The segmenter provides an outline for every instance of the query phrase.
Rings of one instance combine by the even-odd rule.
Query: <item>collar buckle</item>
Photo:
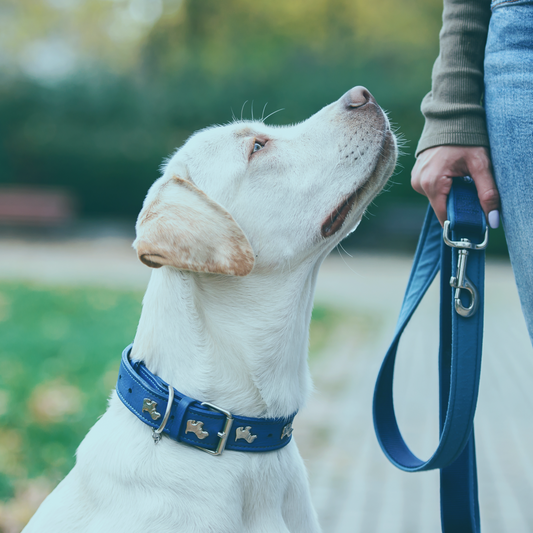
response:
[[[219,442],[215,451],[210,450],[202,447],[196,446],[199,449],[211,455],[217,456],[222,454],[225,448],[231,429],[234,420],[232,414],[228,411],[221,408],[213,404],[206,402],[202,402],[201,405],[209,408],[214,411],[220,412],[221,414],[225,415],[226,419],[222,432],[218,432]]]

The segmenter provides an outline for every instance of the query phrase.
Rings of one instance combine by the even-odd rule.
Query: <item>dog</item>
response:
[[[323,260],[336,245],[358,225],[366,208],[390,177],[396,164],[397,144],[386,116],[367,89],[356,87],[300,124],[275,128],[253,120],[208,128],[193,135],[165,164],[163,175],[150,188],[137,221],[134,246],[141,262],[154,269],[143,302],[143,310],[128,361],[141,361],[147,370],[172,385],[168,391],[227,413],[226,422],[233,416],[252,417],[230,432],[239,446],[254,446],[257,433],[253,419],[288,420],[303,407],[312,385],[307,363],[308,335],[317,273]],[[291,434],[291,423],[283,425],[279,449],[252,454],[226,449],[217,456],[155,432],[174,408],[157,407],[159,399],[145,398],[135,417],[116,387],[107,410],[79,445],[75,467],[42,504],[24,531],[28,533],[132,533],[152,531],[159,533],[312,533],[321,531],[311,501],[305,467]],[[199,444],[209,431],[193,416],[182,424],[183,438]],[[229,432],[224,429],[217,437],[221,443]]]

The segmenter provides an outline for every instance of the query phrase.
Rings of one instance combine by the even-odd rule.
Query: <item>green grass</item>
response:
[[[35,285],[0,285],[0,499],[11,499],[17,481],[42,475],[55,484],[73,467],[75,449],[89,429],[106,408],[106,401],[115,381],[122,349],[133,339],[141,308],[142,293],[86,288],[46,288]]]
[[[45,477],[52,487],[71,469],[75,461],[75,450],[89,429],[106,409],[106,401],[114,385],[123,348],[132,341],[140,315],[142,293],[95,288],[65,288],[23,284],[0,284],[0,501],[13,499],[16,487],[26,480]],[[310,341],[310,355],[315,358],[322,350],[340,322],[342,314],[319,306],[313,312]]]

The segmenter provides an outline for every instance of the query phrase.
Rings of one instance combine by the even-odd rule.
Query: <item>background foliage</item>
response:
[[[425,202],[409,190],[408,181],[415,145],[423,124],[419,110],[420,100],[429,88],[431,66],[438,52],[441,0],[366,1],[360,0],[272,0],[260,3],[237,0],[191,0],[187,1],[135,0],[13,0],[4,4],[0,40],[4,52],[0,57],[3,73],[0,84],[0,183],[63,186],[75,194],[82,216],[135,217],[150,183],[157,177],[159,164],[194,131],[214,123],[227,123],[234,116],[257,117],[283,108],[267,121],[281,125],[303,120],[356,84],[368,86],[408,141],[391,194],[381,197],[378,204],[406,202],[405,207]]]
[[[391,118],[406,142],[389,194],[379,196],[369,215],[378,215],[372,229],[387,246],[404,245],[416,236],[426,201],[411,190],[408,179],[423,121],[419,108],[422,97],[429,90],[431,67],[438,53],[438,34],[441,23],[442,0],[302,0],[258,2],[235,0],[4,0],[1,10],[0,43],[0,183],[60,186],[74,193],[82,217],[124,217],[133,221],[162,161],[194,131],[214,123],[227,123],[235,116],[256,117],[283,109],[267,121],[277,124],[300,122],[356,84],[368,87]],[[366,247],[376,242],[364,223],[357,237]]]

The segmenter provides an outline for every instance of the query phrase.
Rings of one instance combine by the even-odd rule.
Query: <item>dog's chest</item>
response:
[[[237,452],[225,452],[221,457],[213,457],[197,449],[165,439],[154,446],[149,429],[129,414],[126,419],[121,415],[126,411],[119,405],[111,405],[109,410],[97,423],[80,446],[77,464],[70,482],[81,488],[73,491],[95,509],[87,514],[102,522],[112,522],[118,508],[127,509],[127,518],[115,526],[122,532],[124,523],[131,523],[134,531],[141,531],[140,524],[147,520],[146,527],[151,528],[154,516],[165,516],[168,523],[174,524],[172,532],[181,531],[180,524],[190,524],[183,531],[231,531],[283,531],[285,527],[283,520],[284,509],[294,506],[293,495],[298,493],[297,487],[306,485],[305,471],[295,445],[291,444],[278,452],[248,454]]]

